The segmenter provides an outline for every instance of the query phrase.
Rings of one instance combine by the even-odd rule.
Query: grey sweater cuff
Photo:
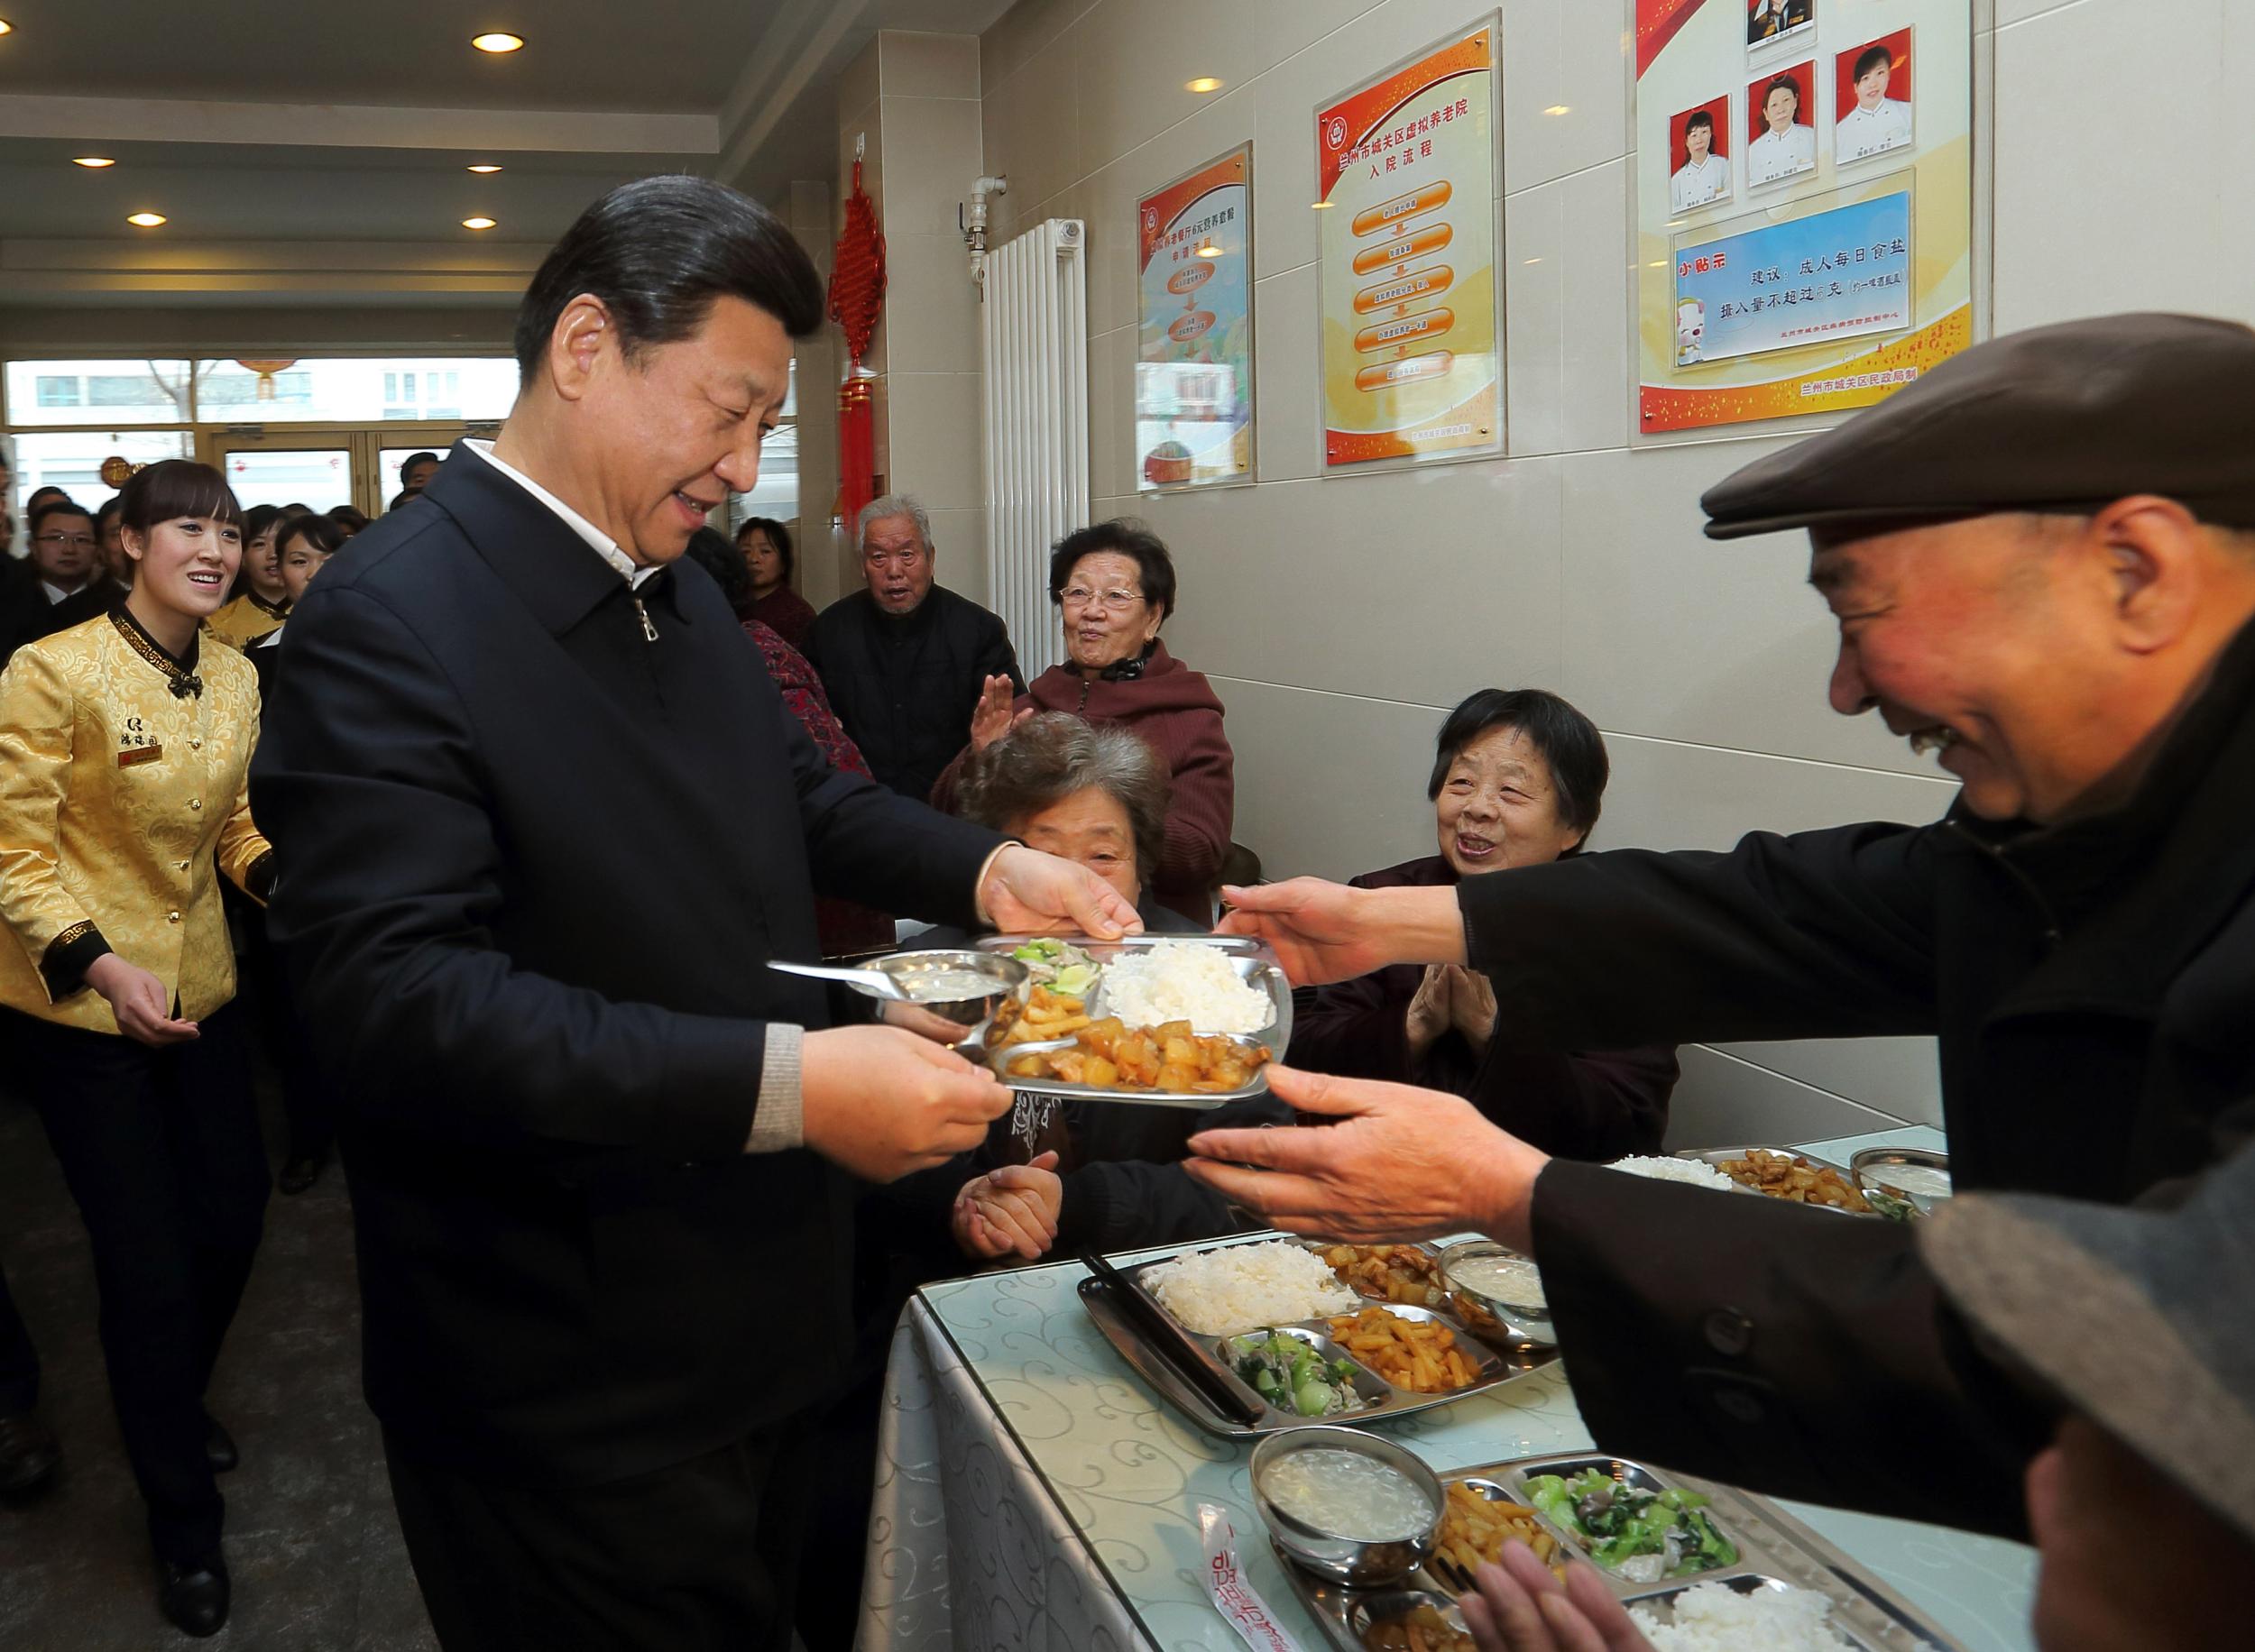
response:
[[[747,1153],[768,1153],[798,1148],[804,1144],[802,1078],[803,1028],[793,1023],[770,1022],[766,1027],[762,1071],[752,1127],[744,1150]]]

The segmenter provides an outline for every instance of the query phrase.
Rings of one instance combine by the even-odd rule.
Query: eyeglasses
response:
[[[1086,586],[1073,585],[1061,592],[1061,601],[1063,606],[1083,608],[1092,604],[1098,604],[1109,610],[1118,611],[1128,610],[1144,600],[1142,593],[1117,588],[1099,592]]]
[[[34,536],[36,543],[53,546],[72,545],[90,548],[96,545],[96,539],[91,534],[77,534],[60,532],[47,532]]]

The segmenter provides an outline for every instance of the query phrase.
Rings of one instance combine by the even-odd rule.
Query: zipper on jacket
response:
[[[639,593],[634,593],[630,599],[640,621],[646,642],[654,643],[659,639],[659,635]]]
[[[1077,713],[1085,715],[1091,687],[1091,680],[1084,677],[1081,680],[1079,701],[1076,710]]]

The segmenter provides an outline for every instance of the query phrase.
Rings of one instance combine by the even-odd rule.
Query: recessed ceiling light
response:
[[[150,211],[142,211],[129,216],[127,222],[138,227],[152,228],[162,225],[169,221],[164,215]]]
[[[1224,255],[1221,248],[1208,243],[1195,249],[1195,256],[1205,259],[1217,260]]]
[[[1319,200],[1311,203],[1312,208],[1319,210],[1330,209],[1335,204],[1328,200]]]
[[[74,163],[83,168],[95,169],[105,169],[115,165],[115,160],[111,158],[94,156],[74,158]]]
[[[461,221],[464,227],[475,231],[483,231],[496,226],[496,220],[488,216],[478,216],[465,218]]]
[[[1195,94],[1209,94],[1221,89],[1224,83],[1220,78],[1210,77],[1199,77],[1186,82],[1186,90]]]
[[[497,173],[503,170],[500,165],[492,163],[474,163],[467,166],[465,170],[470,172],[482,175]]]
[[[1563,105],[1556,105],[1546,107],[1542,112],[1546,115],[1554,116],[1562,115],[1570,112],[1570,106]]]
[[[525,43],[521,36],[504,32],[488,32],[473,37],[471,43],[477,50],[490,53],[500,54],[512,52],[520,49]]]

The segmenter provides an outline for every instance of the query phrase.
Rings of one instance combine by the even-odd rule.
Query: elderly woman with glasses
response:
[[[1035,677],[1026,693],[1012,698],[1007,680],[990,677],[972,720],[970,746],[942,776],[932,795],[935,806],[949,809],[964,764],[1036,711],[1068,711],[1095,723],[1124,725],[1155,748],[1166,766],[1171,792],[1159,852],[1145,870],[1144,887],[1156,903],[1187,917],[1201,931],[1212,922],[1211,894],[1230,840],[1234,803],[1234,756],[1223,729],[1224,709],[1204,675],[1171,656],[1158,634],[1177,602],[1175,571],[1165,545],[1140,523],[1119,518],[1078,530],[1057,543],[1051,560],[1049,593],[1061,610],[1067,660]]]

